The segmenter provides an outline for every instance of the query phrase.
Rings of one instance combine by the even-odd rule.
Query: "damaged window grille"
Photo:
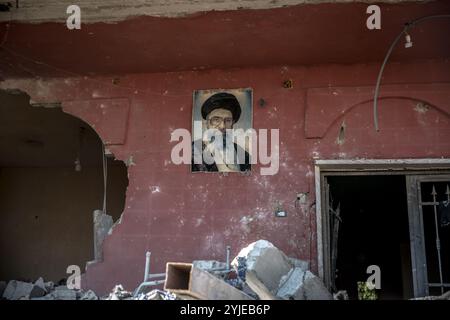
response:
[[[424,240],[430,243],[425,250],[434,248],[435,252],[426,252],[426,264],[428,265],[428,269],[433,268],[429,266],[431,265],[435,266],[437,263],[438,278],[439,282],[426,282],[426,291],[428,295],[431,288],[440,288],[440,293],[444,295],[445,288],[450,288],[450,283],[445,282],[449,275],[444,273],[449,271],[445,269],[443,263],[443,255],[445,253],[445,243],[441,241],[443,236],[448,236],[450,229],[450,191],[449,184],[446,184],[445,193],[441,194],[437,193],[435,182],[431,186],[431,201],[422,201],[422,194],[421,189],[426,187],[423,182],[419,184],[419,202],[423,220],[425,224],[429,223],[434,225],[428,227],[433,227],[435,239],[434,240],[434,246],[430,245],[433,240],[430,235],[424,234]],[[432,210],[427,210],[427,208],[432,207]],[[427,270],[429,275],[431,271]]]

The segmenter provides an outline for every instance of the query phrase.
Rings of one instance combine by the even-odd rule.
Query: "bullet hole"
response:
[[[289,89],[293,88],[293,80],[289,79],[287,81],[286,79],[283,83],[283,87]]]
[[[120,79],[118,78],[114,78],[113,77],[112,82],[114,85],[118,85],[120,83]]]
[[[346,130],[345,122],[343,122],[340,128],[338,136],[336,142],[339,145],[343,145],[345,142],[345,128]]]
[[[36,216],[33,217],[35,218],[36,220],[40,217],[36,215]]]
[[[267,103],[266,102],[263,98],[260,98],[259,101],[259,105],[261,108],[265,107]]]

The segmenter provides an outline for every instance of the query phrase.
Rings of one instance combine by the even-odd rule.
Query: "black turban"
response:
[[[210,112],[216,109],[220,108],[229,110],[232,114],[234,123],[238,121],[240,117],[241,113],[241,108],[237,98],[233,95],[225,92],[221,92],[213,95],[206,100],[203,104],[201,110],[202,117],[205,119]]]

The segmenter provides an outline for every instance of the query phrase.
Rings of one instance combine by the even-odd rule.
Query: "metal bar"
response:
[[[143,287],[150,286],[155,286],[161,284],[162,284],[166,281],[165,280],[164,278],[163,280],[149,281],[141,283],[138,288],[137,288],[133,294],[134,297],[137,297],[141,291]]]
[[[450,283],[429,283],[428,286],[431,287],[450,287]]]
[[[148,274],[147,280],[148,279],[158,278],[161,277],[165,277],[166,274],[164,273],[160,273],[158,274]]]
[[[439,202],[420,202],[420,205],[425,206],[435,206],[439,205]]]
[[[144,282],[143,285],[147,286],[150,285],[156,285],[161,284],[165,282],[165,279],[161,279],[163,280],[157,280]]]
[[[439,272],[441,287],[441,294],[445,293],[444,292],[444,286],[442,286],[443,282],[442,265],[441,260],[440,249],[440,242],[439,231],[437,213],[437,206],[435,205],[433,206],[434,212],[435,223],[436,241],[436,247],[438,258],[438,262]],[[433,183],[432,190],[433,202],[436,202],[436,195],[437,195],[434,184]]]
[[[144,281],[142,282],[146,282],[148,279],[149,274],[150,262],[151,252],[147,251],[146,254],[145,270],[144,277]]]
[[[229,246],[227,246],[226,249],[226,263],[227,269],[230,269],[230,251],[231,247]]]

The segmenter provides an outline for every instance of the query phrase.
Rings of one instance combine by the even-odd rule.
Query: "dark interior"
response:
[[[340,212],[341,220],[338,237],[338,250],[336,266],[336,284],[337,290],[346,290],[350,299],[358,299],[357,281],[366,281],[371,274],[366,273],[367,267],[374,265],[379,266],[381,273],[381,288],[376,290],[379,300],[394,299],[405,299],[413,297],[410,250],[410,246],[405,175],[366,175],[364,176],[331,176],[327,177],[330,188],[330,195],[333,208],[336,208],[340,203]]]

